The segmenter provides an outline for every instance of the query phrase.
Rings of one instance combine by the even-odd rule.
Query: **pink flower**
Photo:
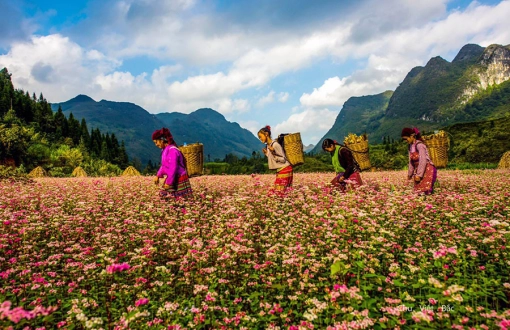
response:
[[[107,266],[106,270],[108,274],[109,273],[114,273],[119,272],[130,269],[131,268],[129,264],[125,263],[121,263],[123,264],[114,264]]]
[[[505,319],[503,320],[499,323],[499,325],[501,329],[502,330],[510,330],[510,320]]]
[[[429,298],[428,300],[431,305],[433,305],[437,304],[437,301],[434,299],[433,298]]]
[[[139,299],[139,300],[135,302],[135,305],[136,307],[148,304],[149,300],[150,299],[144,298],[143,298]]]

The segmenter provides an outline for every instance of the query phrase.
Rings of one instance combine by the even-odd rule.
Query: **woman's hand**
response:
[[[415,182],[420,182],[421,181],[421,177],[417,176],[415,176],[414,179]]]
[[[341,176],[338,180],[338,182],[343,182],[345,180],[344,176]]]
[[[156,176],[154,180],[155,185],[158,185],[159,183],[159,177]]]
[[[170,185],[166,184],[164,184],[163,187],[163,189],[168,190],[170,187]]]
[[[265,155],[267,155],[267,148],[263,148],[262,150]]]

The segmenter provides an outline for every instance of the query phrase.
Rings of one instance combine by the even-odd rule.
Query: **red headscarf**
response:
[[[173,137],[168,128],[164,128],[157,130],[152,133],[152,140],[162,140],[168,143],[169,144],[175,144]]]

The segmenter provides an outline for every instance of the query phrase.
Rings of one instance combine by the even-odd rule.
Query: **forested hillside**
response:
[[[124,143],[119,141],[114,134],[104,133],[97,129],[89,131],[85,119],[76,119],[71,112],[67,118],[60,109],[56,112],[52,111],[51,106],[41,93],[39,97],[26,91],[14,88],[8,70],[4,68],[0,72],[0,165],[19,166],[22,170],[29,171],[37,166],[41,166],[53,176],[68,176],[76,166],[82,166],[89,175],[114,175],[119,173],[121,169],[127,166],[129,162]]]

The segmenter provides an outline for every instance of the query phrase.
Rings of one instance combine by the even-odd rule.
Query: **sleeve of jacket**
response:
[[[416,175],[421,178],[423,178],[426,169],[427,161],[427,150],[425,144],[419,142],[416,146],[417,150],[419,154],[419,162],[418,167],[416,171]]]
[[[408,172],[408,178],[411,178],[414,174],[414,166],[411,160],[410,152],[408,152],[409,154]]]
[[[164,165],[167,176],[165,183],[170,186],[176,188],[178,181],[178,173],[180,152],[175,148],[170,148],[167,153],[165,158],[162,161],[162,168]]]
[[[354,166],[354,161],[352,153],[346,148],[341,148],[338,154],[339,159],[341,166],[345,169],[344,176],[345,179],[348,179],[354,172],[355,167]]]

